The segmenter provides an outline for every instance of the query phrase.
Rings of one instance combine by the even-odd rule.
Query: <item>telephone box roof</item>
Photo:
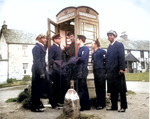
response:
[[[87,8],[91,9],[97,13],[99,16],[99,13],[95,10],[92,8],[88,6],[71,6],[67,7],[61,10],[56,16],[56,17],[64,10],[70,8],[75,8],[76,9],[84,7]]]

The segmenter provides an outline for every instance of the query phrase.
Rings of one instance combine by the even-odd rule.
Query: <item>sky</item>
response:
[[[133,40],[150,40],[149,31],[150,33],[150,0],[71,0],[73,1],[67,0],[14,0],[0,0],[0,23],[1,27],[3,25],[3,21],[5,20],[7,25],[8,25],[8,29],[28,30],[29,31],[37,31],[40,33],[46,33],[47,29],[47,18],[49,18],[55,22],[56,22],[56,16],[58,12],[59,12],[66,7],[73,6],[88,6],[94,9],[99,13],[100,29],[100,37],[103,38],[107,38],[107,31],[114,29],[118,34],[118,36],[120,36],[122,32],[126,31],[127,36],[128,34],[128,39]]]

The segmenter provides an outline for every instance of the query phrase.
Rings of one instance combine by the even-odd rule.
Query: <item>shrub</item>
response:
[[[26,92],[22,92],[18,95],[18,100],[16,101],[21,103],[24,99],[32,97]]]
[[[32,78],[28,75],[25,75],[22,80],[25,81],[30,81],[31,79]]]
[[[31,98],[30,97],[25,99],[24,99],[23,103],[23,107],[26,109],[31,109],[32,101],[31,103]]]
[[[8,78],[7,81],[7,83],[12,83],[17,80],[14,78],[15,79],[11,78]]]

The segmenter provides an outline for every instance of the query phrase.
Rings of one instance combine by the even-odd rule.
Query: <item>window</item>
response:
[[[143,62],[141,62],[141,68],[144,69],[145,69],[145,63]]]
[[[23,69],[27,69],[28,67],[28,63],[23,63]]]
[[[144,51],[140,51],[141,55],[141,58],[144,58]]]
[[[28,63],[23,63],[24,74],[26,74],[28,66]]]
[[[96,25],[91,24],[82,22],[81,24],[82,26],[82,35],[85,35],[87,39],[86,40],[85,44],[88,45],[86,44],[91,44],[93,40],[96,40],[97,38],[97,31],[96,33],[97,29]]]
[[[22,52],[23,55],[21,56],[26,57],[28,56],[27,53],[28,45],[22,45],[22,49],[23,53]]]
[[[131,50],[127,50],[127,53],[131,53]]]

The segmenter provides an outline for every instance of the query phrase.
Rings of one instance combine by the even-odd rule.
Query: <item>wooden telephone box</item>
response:
[[[48,30],[47,35],[49,36],[48,45],[48,49],[53,43],[53,41],[49,39],[56,33],[60,33],[60,34],[62,37],[61,46],[67,46],[69,43],[69,39],[67,39],[67,33],[71,31],[72,32],[74,33],[75,37],[75,42],[77,38],[77,35],[82,35],[86,36],[87,39],[86,40],[85,45],[89,47],[90,51],[91,50],[91,46],[92,40],[97,40],[95,39],[100,38],[99,31],[99,21],[98,12],[91,8],[86,6],[80,6],[78,7],[67,7],[63,9],[56,15],[57,21],[56,23],[51,20],[48,17]],[[90,63],[89,64],[88,69],[91,70]],[[90,53],[89,62],[91,61],[91,55]],[[76,53],[78,52],[78,48],[76,46]]]

